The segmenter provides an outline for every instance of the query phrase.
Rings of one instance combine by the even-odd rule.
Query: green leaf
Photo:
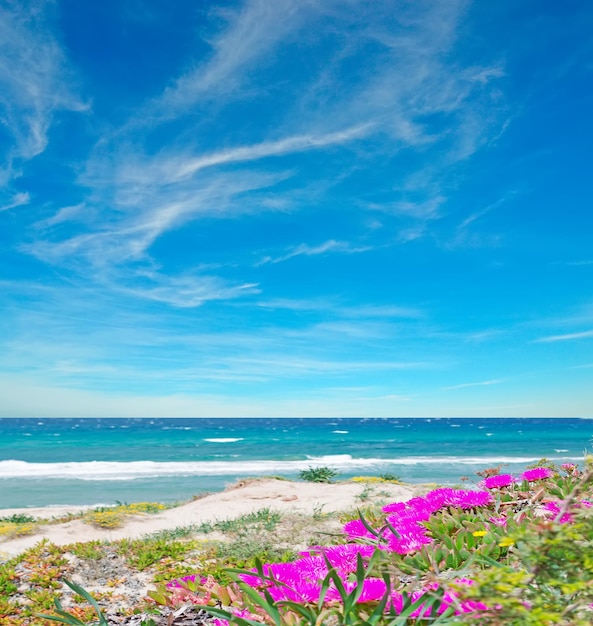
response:
[[[296,602],[288,600],[282,600],[277,603],[278,607],[279,606],[285,607],[299,614],[307,620],[311,626],[315,626],[317,619],[317,614],[311,609]]]
[[[377,531],[369,525],[360,509],[357,509],[359,516],[359,518],[361,522],[367,531],[377,538],[381,538],[380,537],[382,533]]]
[[[83,588],[77,584],[69,580],[64,578],[63,581],[67,586],[71,588],[74,592],[92,605],[98,617],[99,621],[99,626],[109,626],[107,621],[95,599]]]
[[[262,607],[266,612],[274,621],[277,626],[281,626],[281,621],[278,609],[272,604],[271,604],[256,591],[248,585],[244,583],[239,583],[241,590],[256,604]]]
[[[225,610],[213,607],[207,606],[202,607],[210,614],[215,617],[217,617],[228,620],[230,624],[231,623],[237,624],[239,626],[262,626],[261,622],[239,617]]]
[[[74,616],[70,615],[66,618],[67,617],[61,617],[54,615],[50,615],[46,614],[36,613],[35,615],[38,617],[49,620],[74,626],[86,626],[86,624]]]

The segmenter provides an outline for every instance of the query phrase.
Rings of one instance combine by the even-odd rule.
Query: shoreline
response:
[[[364,492],[371,486],[376,494],[388,502],[403,501],[420,494],[426,486],[384,482],[343,482],[329,483],[295,482],[270,478],[241,481],[221,492],[213,493],[158,513],[129,515],[120,528],[106,529],[93,526],[79,518],[59,523],[41,524],[33,534],[0,542],[0,558],[5,559],[14,557],[45,539],[56,545],[95,541],[116,541],[122,539],[137,539],[156,532],[232,519],[266,508],[277,511],[311,515],[321,511],[325,513],[352,510],[365,505]],[[94,507],[61,506],[11,509],[4,509],[1,516],[21,513],[48,519],[48,513],[57,513],[54,518],[73,512],[80,512]]]

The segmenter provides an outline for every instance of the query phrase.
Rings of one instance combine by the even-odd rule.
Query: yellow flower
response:
[[[488,531],[484,530],[478,530],[480,531],[475,531],[471,534],[475,537],[482,537],[486,535]]]
[[[514,540],[510,537],[505,537],[498,543],[499,547],[509,547],[515,544]]]

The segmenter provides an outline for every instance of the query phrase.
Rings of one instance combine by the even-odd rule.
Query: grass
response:
[[[264,508],[255,512],[245,514],[237,518],[218,521],[210,523],[203,523],[197,527],[198,532],[206,533],[210,533],[214,531],[219,531],[224,533],[241,534],[251,530],[258,531],[258,530],[273,531],[277,526],[281,518],[281,514],[268,508]]]

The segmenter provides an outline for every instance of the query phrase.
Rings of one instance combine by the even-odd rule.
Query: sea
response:
[[[476,484],[479,480],[478,471],[500,465],[505,473],[517,473],[543,458],[559,463],[580,463],[593,446],[593,419],[559,418],[300,418],[0,418],[0,509],[60,505],[104,505],[143,501],[182,502],[209,492],[217,492],[242,478],[275,475],[297,480],[300,470],[317,467],[331,467],[345,479],[360,475],[392,474],[409,483],[435,483],[443,485]]]

